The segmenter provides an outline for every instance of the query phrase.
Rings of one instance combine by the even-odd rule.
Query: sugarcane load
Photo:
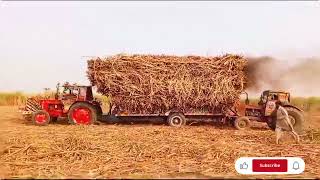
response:
[[[98,92],[105,95],[111,96],[116,112],[141,113],[163,113],[172,110],[187,112],[206,111],[214,112],[221,111],[222,106],[233,106],[239,99],[240,93],[244,90],[246,83],[245,68],[247,64],[247,60],[241,56],[228,54],[223,56],[212,57],[190,56],[147,55],[130,55],[118,54],[118,55],[101,58],[95,58],[88,61],[88,68],[87,75],[92,85],[97,87]]]

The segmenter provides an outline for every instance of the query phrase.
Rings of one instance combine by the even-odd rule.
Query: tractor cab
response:
[[[69,101],[73,102],[78,101],[93,101],[93,99],[92,86],[85,86],[74,84],[72,85],[67,82],[60,86],[60,83],[57,84],[57,89],[55,97],[55,99],[63,101]]]
[[[264,109],[264,116],[270,116],[275,112],[276,106],[276,102],[281,102],[284,106],[289,105],[290,105],[290,93],[282,91],[275,91],[267,90],[263,92],[260,98],[260,100],[258,104]]]
[[[267,90],[262,93],[260,98],[259,105],[264,105],[269,101],[279,101],[284,104],[289,104],[290,102],[290,93],[282,91],[275,91]]]

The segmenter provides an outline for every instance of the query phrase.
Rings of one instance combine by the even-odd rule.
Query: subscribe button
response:
[[[235,164],[235,168],[238,173],[243,174],[299,174],[303,172],[305,168],[305,165],[304,160],[298,157],[242,157],[237,160]]]

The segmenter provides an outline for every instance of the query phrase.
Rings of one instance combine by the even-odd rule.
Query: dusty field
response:
[[[178,129],[161,125],[140,124],[136,125],[100,125],[87,127],[66,125],[62,123],[52,124],[45,127],[36,127],[24,121],[17,112],[17,108],[9,107],[0,107],[0,178],[9,177],[29,178],[27,177],[42,178],[109,178],[113,177],[132,178],[201,178],[224,177],[253,177],[251,176],[239,176],[234,169],[234,161],[241,156],[300,156],[306,161],[306,168],[304,174],[295,176],[277,176],[278,178],[285,177],[320,177],[319,161],[320,157],[320,149],[319,130],[314,131],[302,136],[303,142],[295,145],[288,135],[282,145],[275,145],[275,134],[263,125],[257,126],[248,131],[238,131],[231,128],[216,127],[208,124],[199,126],[193,125]],[[308,116],[308,124],[320,129],[320,117]],[[255,176],[259,177],[271,177],[269,176]]]

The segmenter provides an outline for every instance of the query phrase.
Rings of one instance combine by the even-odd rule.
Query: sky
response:
[[[123,2],[7,2],[0,1],[0,91],[14,91],[37,92],[42,91],[44,87],[54,88],[57,82],[69,81],[84,84],[89,84],[86,75],[86,60],[91,56],[104,56],[122,53],[165,54],[184,55],[220,55],[226,53],[236,53],[248,56],[271,56],[292,61],[296,59],[308,57],[320,57],[320,2],[271,2],[170,2],[166,1],[160,2]]]

